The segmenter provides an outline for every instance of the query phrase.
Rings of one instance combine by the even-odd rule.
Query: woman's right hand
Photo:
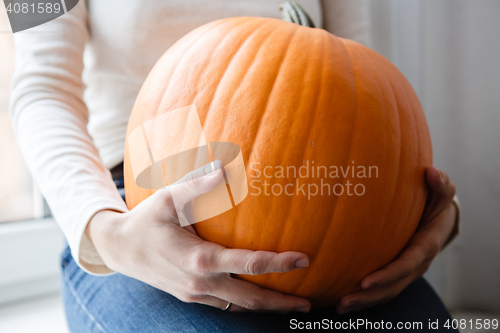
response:
[[[306,299],[262,288],[252,283],[231,277],[229,273],[254,275],[276,272],[285,272],[304,267],[309,264],[309,259],[305,254],[291,251],[282,253],[236,249],[229,249],[217,244],[205,241],[199,237],[191,226],[181,227],[169,187],[164,187],[142,202],[129,212],[122,213],[106,210],[98,212],[89,222],[86,232],[107,266],[112,270],[137,279],[166,292],[185,302],[193,302],[205,304],[223,309],[231,302],[229,310],[239,312],[249,310],[283,312],[296,311],[309,312],[311,303]],[[175,190],[175,202],[178,209],[180,204],[184,204],[212,189],[223,177],[221,164],[218,170],[199,178],[192,176],[196,171],[187,175],[180,187]]]

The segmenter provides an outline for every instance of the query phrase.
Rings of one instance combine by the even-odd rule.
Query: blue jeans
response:
[[[72,333],[115,332],[119,333],[158,332],[288,332],[307,323],[316,321],[328,328],[342,327],[361,332],[386,331],[380,327],[386,327],[390,321],[393,331],[424,332],[459,332],[455,330],[447,330],[443,326],[450,316],[440,299],[425,280],[421,279],[411,284],[397,297],[388,303],[355,313],[341,316],[337,315],[334,307],[328,308],[314,309],[308,314],[294,312],[286,315],[267,313],[233,313],[200,304],[182,302],[169,294],[136,280],[120,274],[102,277],[94,276],[86,273],[79,267],[71,256],[70,249],[66,248],[62,255],[62,295],[69,327]],[[428,330],[429,322],[435,322],[438,320],[439,330]],[[412,325],[412,329],[397,329],[398,322],[404,325]],[[358,319],[366,320],[363,325],[355,326]]]

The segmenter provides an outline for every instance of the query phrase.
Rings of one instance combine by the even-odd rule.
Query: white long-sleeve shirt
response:
[[[81,1],[75,8],[66,14],[46,24],[15,34],[16,67],[13,79],[10,110],[14,128],[29,169],[47,201],[71,248],[73,256],[82,268],[91,273],[104,274],[111,272],[103,263],[97,252],[84,233],[87,224],[94,214],[105,209],[127,212],[127,208],[117,191],[108,170],[123,161],[125,136],[128,119],[138,92],[150,70],[163,53],[176,41],[191,30],[201,25],[220,18],[242,16],[280,17],[279,6],[284,0],[163,0],[99,0]],[[339,36],[353,39],[366,44],[368,27],[365,1],[341,0],[304,0],[299,2],[311,16],[316,26],[323,27]]]

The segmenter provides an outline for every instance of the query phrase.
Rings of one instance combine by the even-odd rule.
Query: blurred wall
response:
[[[393,61],[409,79],[421,99],[428,121],[433,142],[435,166],[446,171],[456,185],[462,208],[461,229],[459,237],[446,249],[436,259],[427,276],[447,305],[451,308],[500,312],[500,18],[500,1],[494,0],[469,1],[465,0],[371,0],[370,5],[370,15],[372,27],[372,47]]]

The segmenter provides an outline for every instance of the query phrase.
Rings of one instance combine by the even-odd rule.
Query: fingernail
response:
[[[205,171],[204,169],[206,175],[215,176],[218,172],[219,169],[217,164],[214,164],[213,162],[211,163],[205,167]]]
[[[348,302],[346,308],[352,307],[358,305],[359,303],[359,301],[355,300],[351,300],[353,301]]]
[[[204,170],[206,175],[210,174],[213,170],[212,166],[213,164],[214,163],[209,163],[211,164],[206,165],[205,170]]]
[[[304,268],[309,266],[309,261],[303,258],[299,259],[295,262],[295,268]]]
[[[308,306],[302,306],[304,307],[300,307],[294,310],[298,312],[302,312],[306,313],[310,311],[310,307]]]

